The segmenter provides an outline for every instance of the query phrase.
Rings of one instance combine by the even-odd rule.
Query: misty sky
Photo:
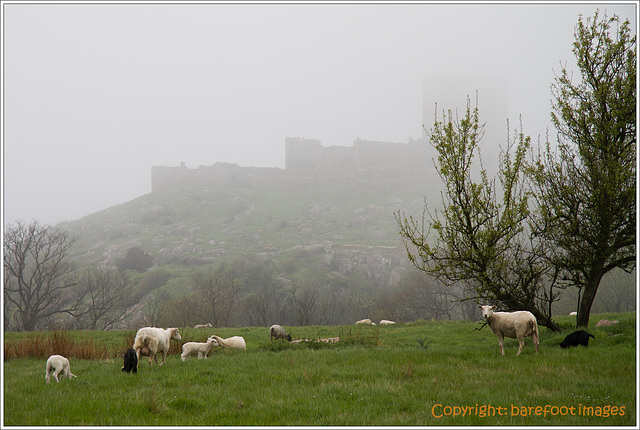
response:
[[[178,166],[182,161],[192,168],[224,161],[245,166],[284,167],[284,138],[294,136],[320,139],[324,146],[351,145],[356,138],[400,142],[423,136],[423,78],[471,73],[494,77],[508,89],[508,112],[513,121],[522,114],[526,134],[543,136],[549,123],[551,82],[563,63],[574,64],[571,46],[578,15],[591,16],[597,8],[630,20],[636,30],[635,3],[569,4],[486,4],[348,5],[94,4],[45,4],[3,3],[3,97],[4,109],[3,152],[3,208],[5,225],[17,219],[54,223],[76,219],[151,192],[151,166]],[[464,106],[465,99],[439,102],[442,107]],[[481,96],[480,106],[489,103],[492,97]]]

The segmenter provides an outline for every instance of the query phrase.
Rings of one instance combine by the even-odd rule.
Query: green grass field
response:
[[[248,351],[214,350],[206,361],[192,357],[184,363],[176,352],[170,354],[164,366],[150,366],[142,359],[137,375],[121,373],[123,352],[133,332],[72,332],[67,335],[76,342],[76,350],[95,350],[102,358],[84,359],[68,356],[76,378],[46,385],[43,352],[25,347],[35,339],[42,345],[51,334],[5,333],[4,384],[4,426],[109,425],[183,425],[213,426],[284,425],[309,426],[330,425],[459,426],[476,425],[522,425],[607,426],[636,425],[636,318],[635,313],[591,315],[592,326],[601,318],[621,320],[618,325],[588,329],[595,337],[588,348],[561,349],[557,344],[571,331],[569,317],[556,318],[567,330],[556,334],[541,328],[540,354],[535,355],[530,337],[526,340],[524,352],[516,358],[517,340],[505,339],[505,356],[500,356],[497,339],[487,327],[478,332],[479,323],[427,321],[389,326],[286,327],[294,338],[341,337],[344,341],[334,345],[269,343],[268,328],[180,329],[184,340],[203,340],[209,334],[244,336]],[[30,353],[38,358],[19,356]]]

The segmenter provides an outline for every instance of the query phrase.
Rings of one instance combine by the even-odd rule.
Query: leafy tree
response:
[[[35,220],[29,224],[19,221],[7,227],[4,236],[3,250],[4,268],[4,289],[5,313],[10,309],[17,330],[34,331],[46,318],[66,312],[71,308],[66,300],[66,293],[73,284],[65,279],[72,269],[67,260],[67,255],[75,240],[69,237],[63,229],[41,224]]]
[[[618,17],[608,18],[597,13],[584,21],[581,15],[576,28],[573,49],[579,72],[579,79],[574,84],[571,73],[565,66],[551,88],[554,96],[552,119],[558,131],[558,145],[556,150],[547,142],[546,150],[539,154],[534,175],[540,216],[534,227],[535,233],[540,240],[547,242],[548,257],[558,271],[558,278],[565,286],[573,286],[579,289],[577,325],[587,327],[592,305],[603,276],[615,268],[631,271],[635,268],[636,250],[636,37],[631,35],[629,20],[621,23]]]
[[[469,296],[462,300],[481,300],[496,304],[507,310],[529,310],[535,315],[540,324],[559,331],[559,326],[551,320],[551,304],[557,296],[544,288],[549,282],[549,267],[541,257],[542,251],[527,228],[530,196],[525,187],[525,157],[530,145],[530,138],[516,132],[513,141],[509,138],[506,149],[501,152],[498,175],[502,195],[499,200],[495,179],[491,181],[480,163],[479,173],[472,170],[474,158],[479,155],[478,144],[483,135],[483,126],[480,122],[477,104],[473,111],[468,99],[466,113],[462,119],[454,118],[451,111],[439,121],[437,115],[429,135],[431,143],[438,152],[436,168],[446,188],[442,195],[443,211],[431,213],[427,206],[420,221],[397,212],[396,217],[410,261],[419,269],[433,275],[447,285],[468,284]],[[477,174],[479,181],[472,179]]]

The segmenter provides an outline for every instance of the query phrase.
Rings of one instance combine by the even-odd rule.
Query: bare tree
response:
[[[143,323],[148,326],[154,327],[158,325],[160,317],[163,304],[169,300],[169,296],[166,292],[156,291],[156,293],[147,300],[146,305],[146,312],[142,318]]]
[[[281,321],[282,317],[283,300],[276,290],[275,285],[264,285],[246,297],[244,301],[245,316],[249,324],[253,326],[268,326],[277,321]]]
[[[295,324],[305,326],[303,325],[321,324],[325,323],[329,315],[329,304],[321,300],[318,287],[313,285],[308,285],[301,289],[294,281],[291,286],[292,304],[292,308]]]
[[[69,304],[64,302],[65,291],[73,285],[64,278],[72,271],[66,259],[69,250],[75,241],[62,229],[40,224],[34,220],[29,224],[19,221],[7,228],[4,235],[4,287],[5,313],[12,306],[11,310],[17,324],[17,330],[31,331],[38,328],[39,323],[55,315],[69,311]]]
[[[111,329],[116,322],[122,319],[125,311],[124,306],[127,295],[127,287],[124,277],[115,270],[111,270],[107,268],[87,269],[79,279],[76,302],[73,311],[68,312],[78,321],[80,328],[97,329],[100,321],[102,330]]]
[[[195,293],[199,299],[198,306],[192,311],[199,316],[201,320],[211,323],[216,327],[227,326],[231,323],[233,312],[237,305],[238,299],[242,286],[242,282],[233,269],[228,269],[224,267],[220,267],[214,271],[209,271],[207,275],[197,277],[195,281]]]

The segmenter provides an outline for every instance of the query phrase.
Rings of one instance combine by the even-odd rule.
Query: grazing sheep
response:
[[[578,330],[566,336],[564,340],[560,344],[561,348],[577,347],[578,345],[582,345],[588,348],[588,343],[590,337],[595,339],[595,336],[583,330]]]
[[[149,351],[149,364],[150,366],[153,358],[158,365],[157,355],[161,353],[162,357],[161,366],[164,362],[170,346],[170,340],[181,341],[181,337],[178,328],[170,328],[166,329],[151,327],[145,327],[138,330],[134,343],[134,347],[139,361],[141,354],[141,350],[145,347],[147,347]]]
[[[596,327],[605,326],[610,326],[610,325],[619,323],[619,321],[617,320],[611,320],[601,319],[596,325]]]
[[[378,323],[381,325],[386,325],[395,324],[395,322],[388,320],[382,320]]]
[[[124,355],[124,365],[121,370],[128,373],[132,371],[135,374],[137,374],[137,368],[138,358],[136,352],[133,348],[128,348]]]
[[[569,315],[572,316],[576,316],[577,314],[577,312],[573,311],[572,313],[571,311]]]
[[[205,328],[212,327],[212,324],[210,323],[206,323],[208,324],[198,324],[193,327],[195,328]]]
[[[186,361],[189,356],[196,353],[198,354],[198,359],[207,359],[207,355],[214,346],[218,346],[218,342],[212,337],[209,337],[206,342],[188,342],[182,345],[182,352],[181,357],[182,361]]]
[[[377,325],[371,321],[371,320],[367,318],[367,319],[360,320],[355,323],[356,324],[362,324]]]
[[[482,311],[483,317],[494,333],[498,336],[501,354],[504,355],[504,349],[503,345],[505,336],[511,338],[517,338],[519,343],[518,356],[524,347],[524,338],[531,336],[536,350],[536,354],[538,354],[539,345],[537,321],[535,317],[532,313],[527,311],[505,312],[494,312],[495,306],[485,306],[477,305]]]
[[[46,363],[46,371],[45,378],[47,383],[51,382],[50,381],[50,377],[52,376],[56,382],[59,382],[58,374],[62,378],[66,376],[70,379],[77,376],[72,374],[70,370],[70,365],[68,359],[60,355],[51,355],[48,359]]]
[[[270,327],[270,337],[272,342],[275,337],[276,340],[281,339],[285,339],[290,342],[291,342],[292,339],[289,333],[288,335],[285,330],[282,326],[275,324]]]
[[[235,348],[239,349],[246,350],[246,344],[244,338],[240,336],[235,336],[225,339],[223,339],[216,335],[210,336],[215,339],[219,346],[226,348]]]

